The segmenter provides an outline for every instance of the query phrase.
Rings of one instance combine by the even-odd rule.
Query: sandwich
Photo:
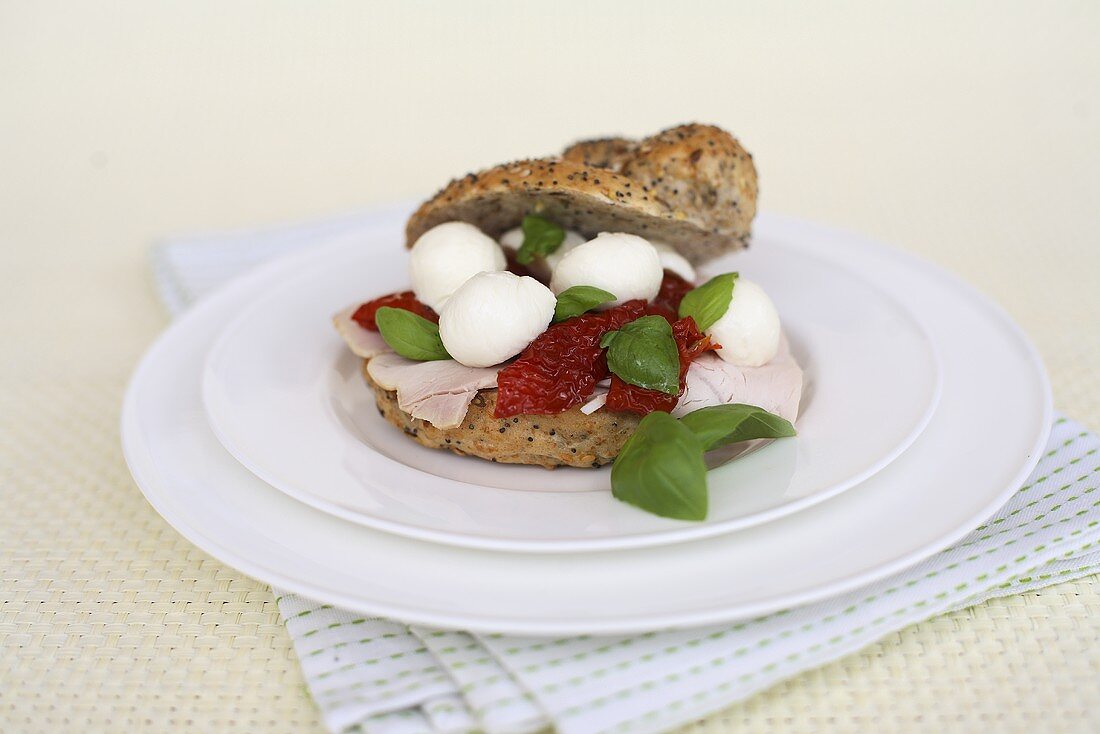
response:
[[[715,126],[688,123],[640,140],[605,138],[574,143],[557,156],[511,162],[455,179],[415,210],[406,225],[410,284],[341,310],[333,320],[351,351],[363,359],[363,375],[382,417],[419,444],[494,462],[543,466],[597,467],[614,462],[631,442],[641,444],[683,420],[700,438],[703,450],[711,447],[698,424],[722,414],[726,441],[792,435],[802,390],[802,371],[793,357],[774,304],[760,286],[735,271],[698,279],[696,268],[749,245],[758,192],[754,160],[732,135]]]

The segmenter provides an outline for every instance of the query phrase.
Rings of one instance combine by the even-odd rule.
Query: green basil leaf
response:
[[[726,404],[703,408],[684,415],[681,420],[699,439],[706,451],[733,443],[758,439],[771,439],[794,436],[796,432],[794,426],[786,419],[757,407],[743,404]]]
[[[642,317],[626,324],[619,331],[606,333],[601,340],[601,347],[608,347],[607,359],[609,370],[628,383],[678,396],[680,389],[680,370],[679,353],[669,322],[661,316],[651,315]]]
[[[731,302],[735,280],[740,276],[735,271],[716,276],[700,286],[688,292],[681,301],[678,315],[682,318],[690,316],[694,319],[701,332],[709,328],[725,314]]]
[[[613,497],[657,515],[676,519],[700,521],[707,517],[708,497],[702,444],[692,431],[665,412],[653,412],[644,417],[633,434],[624,445],[613,464],[611,478]]]
[[[582,314],[600,305],[614,301],[616,297],[609,292],[592,286],[572,286],[558,295],[554,313],[553,322],[557,323]]]
[[[521,226],[524,236],[524,240],[516,254],[516,260],[521,264],[526,265],[531,263],[536,256],[545,257],[558,249],[564,240],[565,236],[565,230],[556,224],[536,215],[529,215],[524,217]]]
[[[438,326],[418,315],[403,309],[383,306],[376,311],[375,321],[384,340],[396,353],[405,358],[420,361],[445,360],[450,358],[440,338]]]

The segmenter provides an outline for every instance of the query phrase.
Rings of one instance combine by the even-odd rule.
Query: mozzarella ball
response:
[[[512,250],[513,252],[517,251],[522,244],[524,238],[524,234],[521,227],[516,227],[506,231],[500,236],[499,243],[503,248]]]
[[[764,365],[773,359],[778,352],[780,341],[780,319],[772,301],[761,287],[745,279],[736,279],[730,304],[727,311],[705,332],[722,347],[717,353],[720,358],[735,365],[754,367]]]
[[[460,363],[472,367],[487,367],[499,364],[518,354],[548,327],[555,310],[556,298],[548,288],[533,278],[504,271],[479,273],[468,280],[446,300],[440,312],[439,326],[441,339],[449,354]]]
[[[652,242],[653,247],[657,250],[661,263],[663,269],[671,271],[690,282],[694,282],[696,275],[696,271],[692,265],[687,259],[671,246],[660,242]]]
[[[472,276],[478,273],[500,271],[506,267],[505,256],[498,243],[471,224],[456,221],[443,223],[432,228],[419,237],[411,250],[409,269],[412,287],[417,299],[438,311],[447,298]]]
[[[632,299],[650,300],[656,296],[664,275],[658,251],[644,238],[624,233],[601,233],[595,239],[575,247],[565,254],[554,269],[550,287],[557,294],[573,286],[584,285],[600,288],[614,294],[618,300],[603,306],[601,310],[615,306]]]
[[[530,264],[525,265],[533,274],[542,279],[548,281],[552,274],[553,269],[566,253],[586,241],[584,237],[575,231],[566,230],[564,239],[558,249],[544,258],[536,257]],[[500,244],[505,248],[517,251],[523,243],[524,237],[522,229],[518,227],[507,231],[501,235]]]

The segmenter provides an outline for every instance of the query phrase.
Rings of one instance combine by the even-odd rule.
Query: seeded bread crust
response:
[[[732,135],[717,127],[697,124],[690,124],[667,130],[643,140],[630,158],[624,159],[620,172],[651,187],[657,196],[678,211],[692,212],[708,230],[748,235],[756,210],[758,187],[756,170],[751,156]]]
[[[405,235],[409,248],[427,230],[446,221],[467,221],[494,237],[518,225],[525,214],[536,213],[590,237],[602,231],[628,232],[670,244],[696,265],[747,245],[756,208],[757,182],[752,158],[730,134],[716,127],[692,124],[669,129],[638,142],[616,137],[582,142],[567,148],[562,158],[531,159],[508,163],[455,180],[422,205],[409,219]]]
[[[610,137],[580,141],[566,148],[561,155],[563,159],[595,167],[610,169],[617,172],[621,171],[624,163],[634,155],[639,145],[639,141],[618,137]]]
[[[480,391],[469,408],[463,424],[456,428],[440,429],[399,409],[396,392],[383,389],[368,374],[364,360],[362,372],[374,395],[379,412],[388,421],[419,443],[430,448],[448,449],[457,454],[474,456],[499,463],[528,464],[546,467],[569,466],[585,468],[598,467],[611,462],[638,425],[641,417],[628,413],[614,413],[603,410],[585,416],[578,408],[556,415],[525,415],[504,419],[493,418],[497,393],[496,389]]]

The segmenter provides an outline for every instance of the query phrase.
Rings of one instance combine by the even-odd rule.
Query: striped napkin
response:
[[[657,631],[639,635],[542,638],[476,634],[408,625],[396,620],[366,617],[274,589],[311,693],[332,732],[360,731],[372,734],[462,733],[523,734],[551,727],[565,734],[634,734],[666,730],[728,706],[780,680],[837,659],[909,624],[994,597],[1019,593],[1100,571],[1100,439],[1070,420],[1057,419],[1046,452],[1031,478],[995,516],[955,546],[904,572],[833,599],[742,622],[682,631]],[[322,222],[268,230],[173,239],[153,250],[154,273],[163,300],[175,314],[208,291],[267,258],[354,231],[398,224],[410,210],[404,205]]]

